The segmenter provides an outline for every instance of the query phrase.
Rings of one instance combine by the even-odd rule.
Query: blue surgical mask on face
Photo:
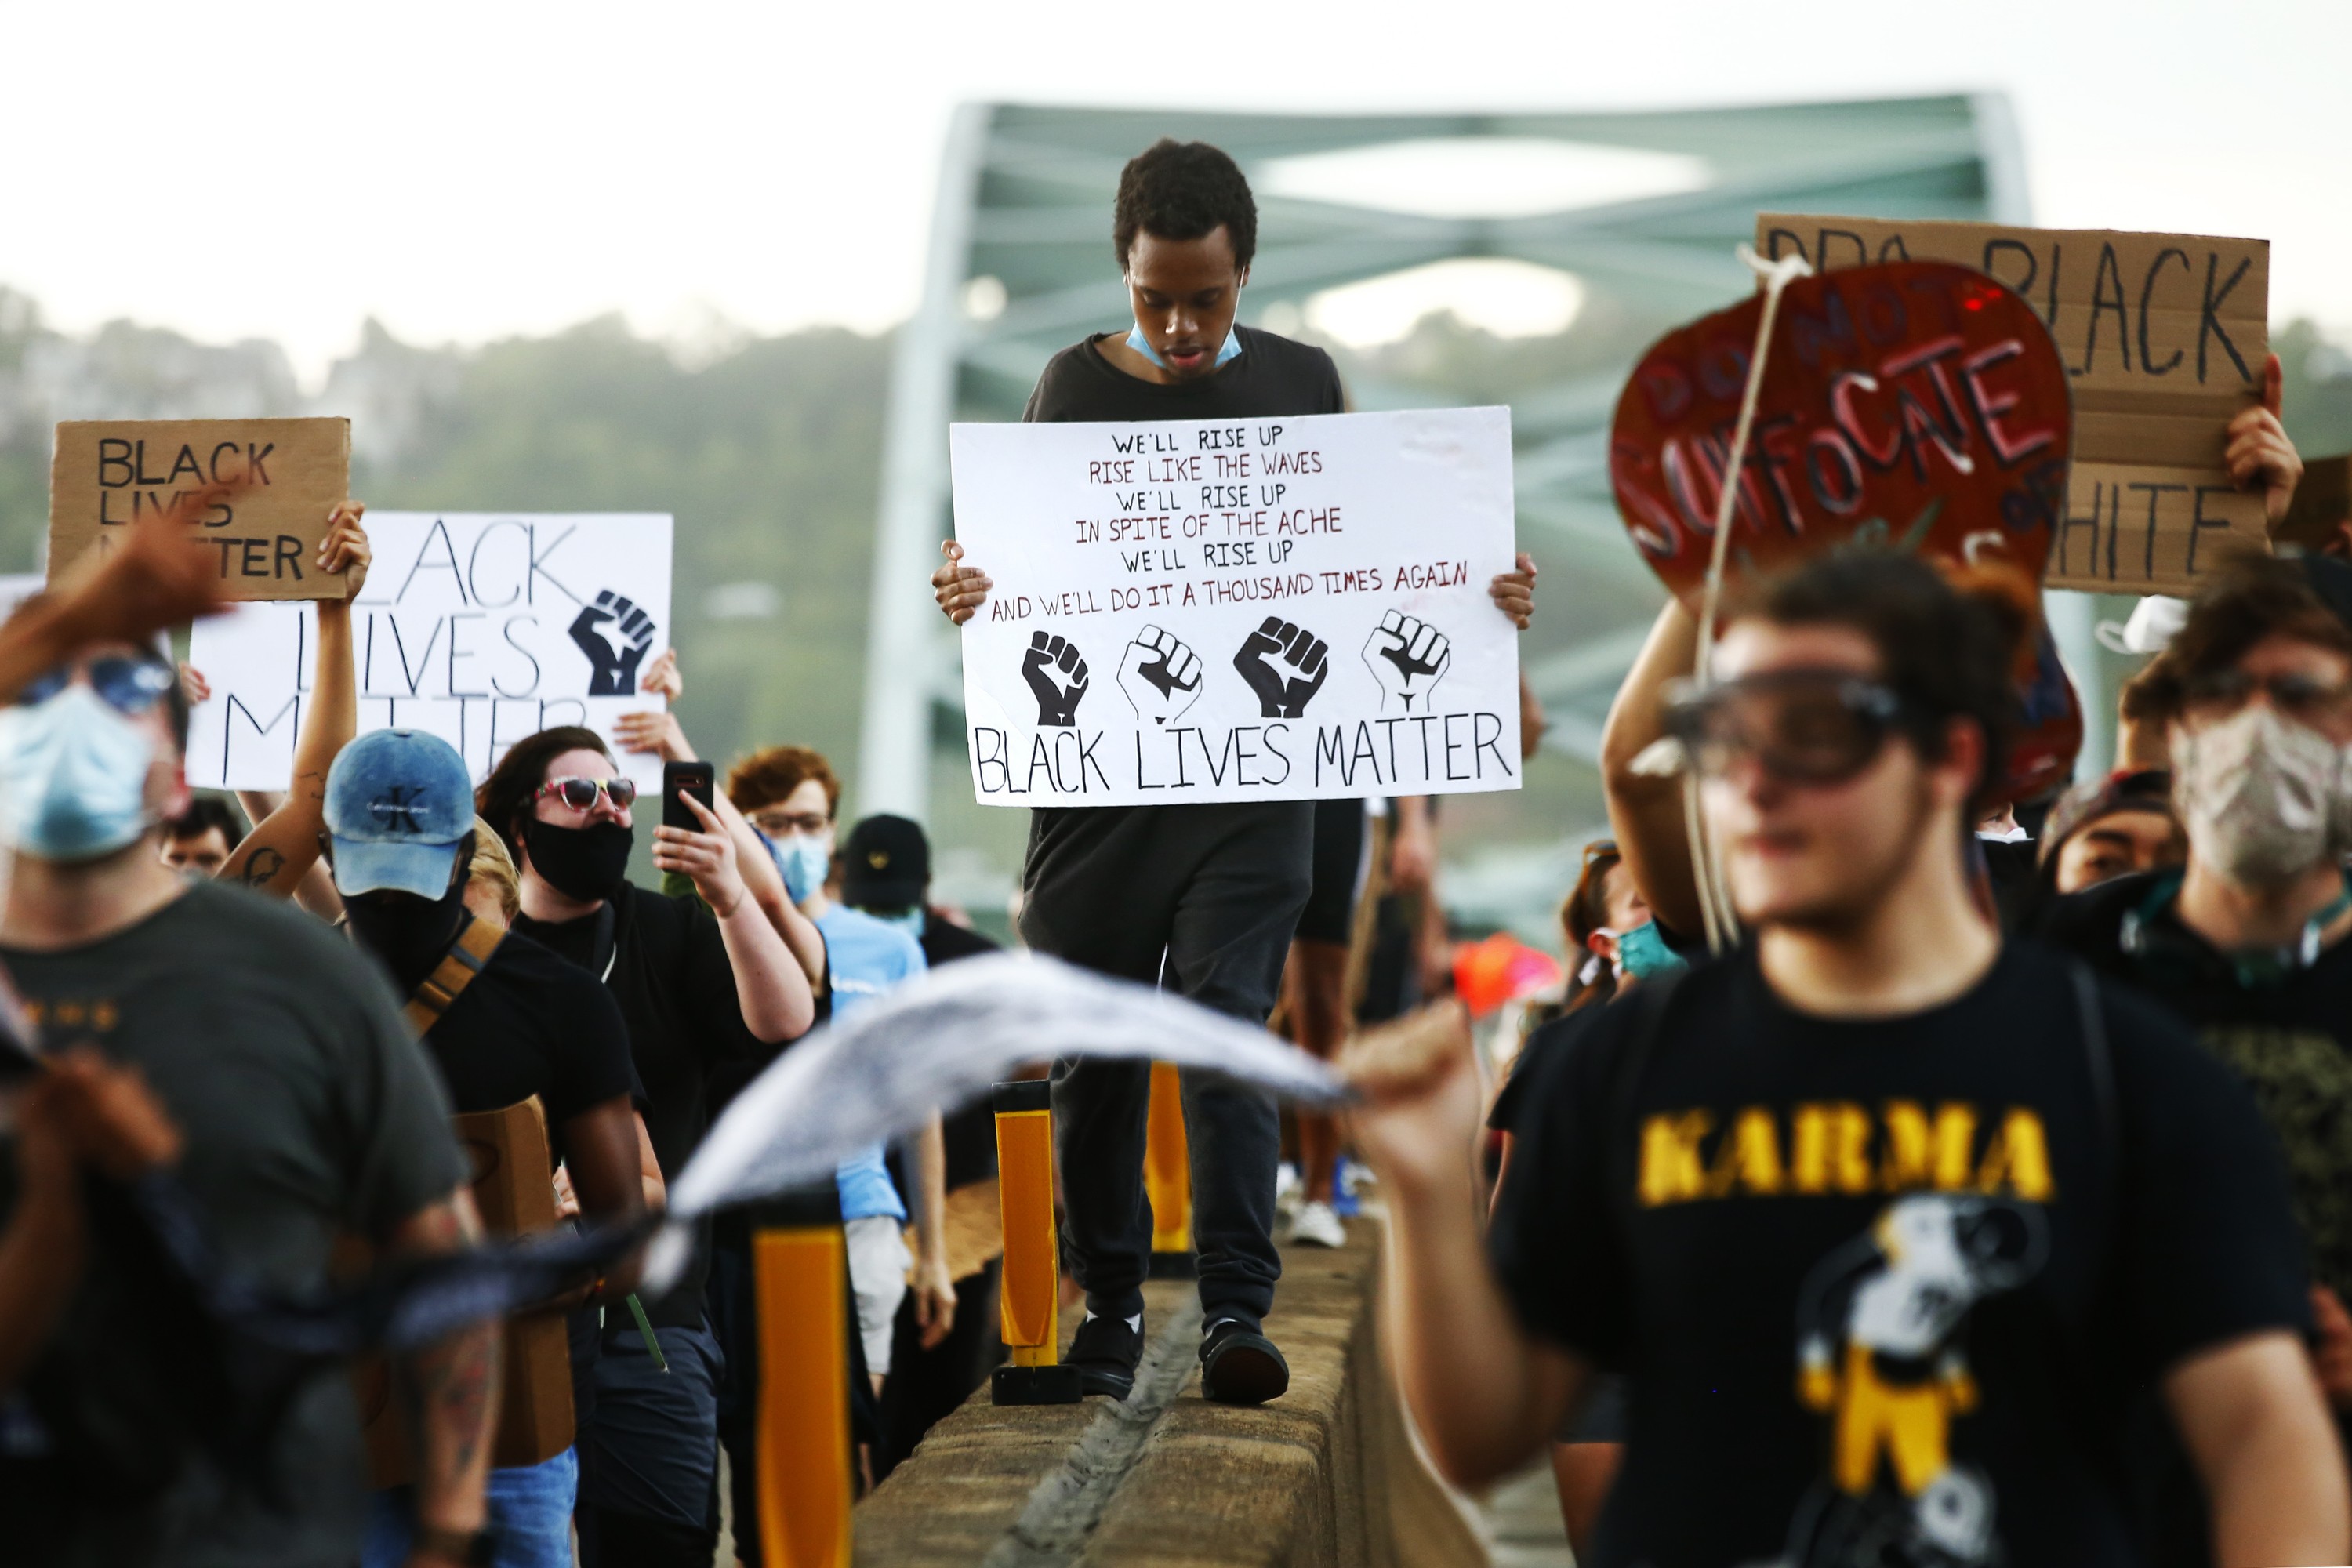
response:
[[[144,793],[156,746],[150,731],[98,696],[87,684],[74,682],[41,702],[0,709],[0,842],[38,859],[63,862],[84,861],[111,853],[135,841],[150,825]]]
[[[1669,948],[1653,920],[1626,931],[1618,938],[1618,962],[1625,975],[1639,980],[1671,972],[1686,966],[1686,961]]]
[[[1168,369],[1166,363],[1150,345],[1140,326],[1133,325],[1126,341],[1128,345],[1160,369]],[[1242,353],[1236,328],[1229,328],[1228,334],[1215,359],[1214,368],[1221,368]]]
[[[831,835],[814,837],[795,833],[782,839],[770,839],[770,847],[793,903],[803,903],[812,892],[822,887],[829,871],[832,851]]]

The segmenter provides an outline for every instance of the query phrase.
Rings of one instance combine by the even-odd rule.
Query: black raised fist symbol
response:
[[[1149,717],[1160,727],[1181,716],[1197,699],[1202,684],[1202,667],[1196,654],[1178,637],[1154,626],[1148,626],[1126,647],[1117,680],[1139,719]]]
[[[1264,718],[1297,718],[1330,674],[1327,644],[1307,630],[1269,616],[1235,653],[1234,666],[1258,696]]]
[[[648,615],[626,597],[607,590],[599,592],[593,604],[583,605],[569,628],[569,636],[592,664],[589,696],[635,696],[637,668],[654,639],[655,625]]]
[[[1384,710],[1392,698],[1405,713],[1428,711],[1432,689],[1450,667],[1450,639],[1424,622],[1391,608],[1367,640],[1362,658],[1382,690]]]
[[[1088,669],[1074,643],[1040,630],[1033,634],[1032,643],[1024,657],[1022,672],[1037,700],[1039,726],[1069,727],[1076,725],[1076,709],[1089,687]]]

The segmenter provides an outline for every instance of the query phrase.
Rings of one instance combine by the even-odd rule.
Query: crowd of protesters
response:
[[[1601,748],[1612,837],[1592,845],[1561,911],[1567,994],[1490,1093],[1459,1012],[1406,1007],[1433,959],[1436,802],[1418,799],[1038,810],[1024,869],[1018,933],[1029,946],[1285,1032],[1351,1078],[1363,1100],[1347,1118],[1297,1117],[1286,1214],[1280,1111],[1248,1085],[1184,1073],[1204,1397],[1246,1406],[1283,1396],[1276,1240],[1344,1246],[1342,1150],[1377,1171],[1389,1220],[1388,1310],[1398,1382],[1440,1470],[1477,1486],[1549,1450],[1580,1563],[1811,1565],[2343,1563],[2352,1546],[2344,1438],[2352,1401],[2352,637],[2333,562],[2247,555],[2216,565],[2123,698],[2116,773],[2039,802],[2004,791],[2032,598],[1990,573],[1853,552],[1738,587],[1708,648],[1687,605],[1668,604],[1616,698]],[[896,816],[839,826],[845,783],[820,752],[787,743],[740,757],[709,801],[642,797],[635,772],[694,761],[674,651],[643,672],[653,705],[603,732],[557,727],[511,744],[478,784],[447,742],[414,729],[359,732],[348,602],[321,603],[310,700],[284,794],[231,802],[189,790],[182,757],[202,674],[166,663],[153,636],[215,606],[177,513],[154,518],[0,626],[0,923],[13,1154],[0,1172],[0,1555],[38,1564],[708,1565],[731,1468],[736,1556],[760,1563],[756,1205],[702,1223],[683,1275],[651,1296],[625,1251],[509,1320],[442,1333],[364,1376],[301,1374],[223,1331],[176,1266],[184,1216],[228,1276],[283,1300],[323,1300],[341,1267],[427,1266],[484,1234],[453,1119],[539,1107],[550,1215],[614,1235],[640,1228],[730,1099],[813,1026],[992,945],[933,900],[924,830]],[[1215,148],[1160,142],[1121,177],[1113,236],[1135,322],[1056,356],[1029,405],[1032,420],[1241,418],[1344,410],[1328,355],[1234,321],[1257,238],[1247,182]],[[994,1249],[958,1242],[992,1219],[993,1138],[986,1111],[961,1111],[858,1152],[812,1194],[846,1240],[845,1367],[861,1485],[876,1484],[997,1360]],[[1087,1309],[1065,1355],[1089,1394],[1125,1398],[1148,1343],[1147,1063],[1052,1063],[1065,1263]],[[2231,467],[2282,516],[2301,467],[2277,420],[2273,399],[2231,426]],[[541,1392],[535,1347],[552,1346],[570,1420],[551,1445],[500,1415]],[[357,592],[370,563],[362,508],[331,515],[317,563]],[[931,586],[960,625],[993,586],[952,544]],[[1525,556],[1488,585],[1496,614],[1528,625],[1535,573]],[[629,879],[642,844],[662,885]]]

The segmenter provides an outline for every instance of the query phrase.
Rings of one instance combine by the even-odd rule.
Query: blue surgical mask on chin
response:
[[[1618,941],[1618,962],[1626,975],[1634,979],[1643,979],[1685,967],[1687,961],[1669,948],[1653,920],[1621,934]]]
[[[1140,326],[1133,325],[1126,340],[1127,345],[1161,369],[1169,368],[1163,359],[1150,345]],[[1229,327],[1227,337],[1216,355],[1213,368],[1221,368],[1242,353],[1236,328]]]
[[[898,913],[883,913],[877,911],[867,911],[876,919],[904,931],[919,943],[926,928],[926,910],[919,905]]]
[[[786,886],[788,896],[796,906],[823,886],[831,865],[832,845],[829,836],[815,837],[795,834],[780,840],[770,840],[771,848]]]
[[[150,824],[144,792],[156,745],[148,731],[110,706],[84,683],[75,681],[40,703],[0,709],[0,843],[43,861],[71,862],[92,859],[119,850],[137,840]]]

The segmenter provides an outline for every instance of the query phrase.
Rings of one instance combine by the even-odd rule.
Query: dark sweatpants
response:
[[[1034,949],[1103,973],[1170,989],[1214,1010],[1262,1024],[1276,999],[1286,955],[1311,883],[1312,802],[1052,809],[1034,811],[1024,881],[1023,936]],[[1141,1175],[1151,1074],[1149,1062],[1094,1059],[1055,1064],[1052,1101],[1064,1205],[1063,1254],[1097,1315],[1127,1318],[1141,1312],[1152,1226]],[[1191,1155],[1195,1253],[1204,1321],[1233,1317],[1255,1329],[1270,1309],[1281,1263],[1271,1238],[1279,1142],[1278,1110],[1265,1091],[1187,1071],[1181,1081]]]

